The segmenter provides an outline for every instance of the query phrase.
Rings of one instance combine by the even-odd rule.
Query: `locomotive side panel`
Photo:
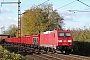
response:
[[[56,42],[55,34],[54,34],[52,30],[50,33],[44,34],[40,34],[40,46],[48,47],[55,48],[56,48],[57,43]]]

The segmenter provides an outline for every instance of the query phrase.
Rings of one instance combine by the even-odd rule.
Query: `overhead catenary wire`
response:
[[[68,10],[66,11],[73,12],[73,11],[76,12],[74,11],[83,12],[90,12],[90,11],[78,10]]]
[[[74,0],[76,1],[73,1],[65,5],[64,5],[59,8],[56,9],[60,9],[69,5],[76,2],[77,1],[78,1],[83,4],[89,7],[90,7],[90,6],[83,2],[79,0]]]
[[[79,2],[83,4],[88,7],[90,7],[90,6],[83,2],[79,0],[76,0]]]
[[[90,12],[90,11],[85,11],[88,9],[83,9],[85,10],[68,10],[66,11],[73,12],[73,11],[76,12]],[[90,6],[83,2],[79,0],[76,0],[79,2],[83,4],[84,4],[84,5],[89,7],[88,10],[90,7]]]
[[[88,9],[83,9],[85,10],[89,10],[90,8],[86,8]]]
[[[49,1],[49,0],[46,1],[36,6],[40,6],[45,3]]]
[[[62,6],[59,8],[56,9],[60,9],[69,5],[76,2],[76,1],[77,0],[73,1],[67,4]]]
[[[57,10],[65,7],[71,4],[76,2],[77,1],[89,7],[90,7],[90,6],[83,2],[79,0],[74,0],[76,1],[73,1],[67,4],[62,6],[59,8],[55,9],[56,12]],[[83,11],[79,10],[66,10],[70,12],[76,11],[81,12],[90,12],[90,11],[86,11],[82,10]],[[85,10],[87,10],[86,8]]]

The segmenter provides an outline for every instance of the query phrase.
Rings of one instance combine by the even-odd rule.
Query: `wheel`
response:
[[[55,49],[53,47],[52,49],[52,53],[56,53]]]
[[[63,49],[62,51],[61,49],[61,53],[64,53]]]
[[[66,50],[65,53],[67,55],[69,55],[70,51]]]
[[[47,53],[48,52],[48,48],[49,47],[45,48],[45,52]]]

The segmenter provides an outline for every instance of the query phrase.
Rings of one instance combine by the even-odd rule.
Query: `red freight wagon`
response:
[[[21,39],[21,43],[26,44],[32,44],[32,36],[23,36]]]
[[[18,43],[18,38],[16,37],[12,38],[7,38],[6,37],[5,42],[15,43]]]
[[[19,41],[17,37],[14,37],[12,40],[13,43],[18,43]]]
[[[7,38],[6,37],[5,42],[12,42],[12,38]]]
[[[33,43],[33,48],[37,48],[35,49],[39,48],[40,42],[40,35],[31,35],[33,36],[32,41],[33,39],[32,45]]]
[[[64,51],[68,52],[66,51],[71,51],[72,47],[71,49],[72,45],[72,41],[73,43],[72,38],[71,31],[69,30],[56,30],[52,31],[47,31],[40,34],[40,46],[52,48],[56,50]]]
[[[39,36],[40,35],[34,35],[30,36],[25,36],[21,37],[21,43],[25,45],[25,46],[36,47],[39,45],[39,39],[40,41]]]
[[[32,35],[32,37],[33,43],[31,44],[38,45],[40,44],[40,35]]]

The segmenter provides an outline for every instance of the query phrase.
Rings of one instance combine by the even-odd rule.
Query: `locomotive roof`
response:
[[[48,31],[40,33],[43,34],[49,34],[55,31],[62,32],[70,32],[70,30],[54,30],[52,31]]]
[[[47,32],[42,32],[42,34],[49,34],[53,32],[54,31],[45,31]]]

